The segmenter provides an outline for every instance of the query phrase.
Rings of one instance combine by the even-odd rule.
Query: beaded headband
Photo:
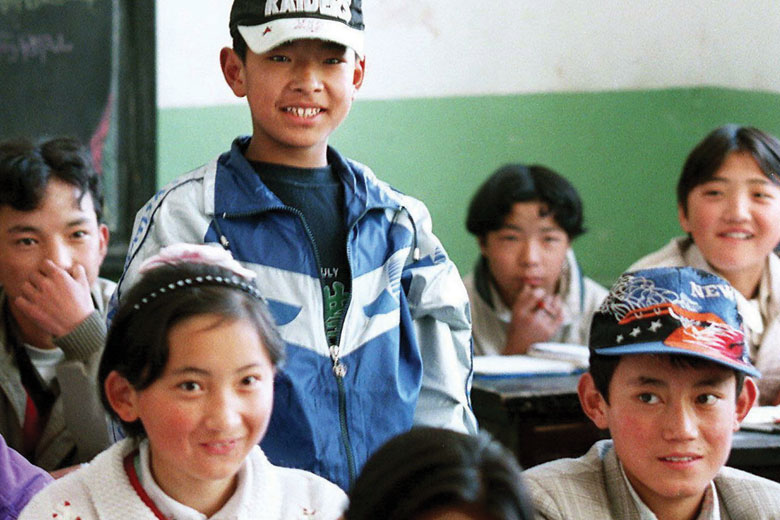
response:
[[[139,310],[142,306],[155,300],[159,297],[167,293],[172,292],[178,289],[202,286],[224,286],[238,289],[250,295],[259,300],[263,300],[263,297],[253,283],[243,280],[237,276],[228,277],[208,274],[184,278],[163,286],[143,297],[136,303],[132,306],[135,310]]]
[[[264,299],[252,281],[255,277],[256,273],[244,267],[232,257],[229,251],[223,249],[202,244],[177,243],[163,248],[155,255],[143,262],[139,269],[139,273],[143,274],[165,265],[175,266],[181,264],[195,264],[210,265],[222,268],[233,274],[229,276],[207,274],[186,277],[163,286],[143,297],[132,307],[137,310],[151,301],[168,292],[183,288],[208,285],[215,286],[225,286],[235,288],[247,293],[259,300]]]

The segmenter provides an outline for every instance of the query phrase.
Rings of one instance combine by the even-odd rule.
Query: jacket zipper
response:
[[[332,362],[332,370],[337,383],[340,433],[341,441],[346,454],[350,483],[354,483],[357,473],[354,454],[347,425],[346,392],[343,380],[346,373],[346,366],[340,360],[340,342],[335,345],[328,345],[329,355]],[[260,212],[230,215],[236,218],[247,217],[273,210],[282,211],[296,215],[299,219],[309,240],[315,259],[318,277],[321,283],[321,264],[319,254],[312,233],[305,220],[303,213],[295,208],[284,206],[279,206]],[[219,237],[219,243],[228,251],[230,243],[220,229],[215,215],[215,227]],[[339,337],[343,332],[344,318],[351,302],[351,287],[350,295],[339,325]],[[324,333],[327,341],[327,327],[325,323],[325,312],[322,291],[320,297],[323,307],[323,313],[322,320]],[[347,240],[347,261],[350,265],[350,256],[349,240]],[[349,228],[348,233],[352,232],[354,225]],[[222,218],[227,219],[227,215],[223,213]],[[351,264],[350,267],[350,278],[351,276]]]

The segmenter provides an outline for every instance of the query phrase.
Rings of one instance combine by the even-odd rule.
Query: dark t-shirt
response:
[[[314,242],[319,264],[325,314],[324,318],[329,344],[334,345],[338,344],[343,314],[346,309],[351,288],[351,279],[346,249],[346,224],[344,218],[344,189],[337,175],[330,166],[311,169],[259,162],[250,162],[265,185],[286,205],[298,211]]]

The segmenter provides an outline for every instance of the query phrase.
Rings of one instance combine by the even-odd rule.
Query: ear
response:
[[[122,376],[116,371],[111,371],[107,377],[104,384],[104,390],[108,401],[115,413],[124,421],[130,423],[136,421],[139,417],[137,409],[138,393],[128,380]]]
[[[109,227],[105,224],[99,224],[98,228],[99,238],[99,250],[101,261],[101,264],[104,259],[107,253],[110,235]]]
[[[353,74],[353,84],[355,91],[358,91],[361,87],[363,83],[365,74],[365,61],[366,63],[365,57],[355,61],[355,66]]]
[[[734,420],[733,430],[737,431],[741,422],[745,417],[756,402],[758,394],[757,386],[753,378],[747,376],[744,381],[743,387],[741,392],[737,399]]]
[[[581,405],[584,412],[593,422],[599,429],[609,429],[608,412],[609,406],[605,399],[597,389],[590,373],[586,372],[581,377],[578,384],[578,394]]]
[[[476,238],[479,246],[481,255],[486,258],[488,258],[487,252],[488,242],[488,238],[487,233],[483,235]]]
[[[678,220],[682,229],[686,233],[691,233],[689,222],[685,210],[682,206],[678,204]]]
[[[226,82],[233,92],[238,97],[243,97],[247,95],[246,84],[245,64],[232,48],[225,47],[220,50],[220,63],[222,72]]]

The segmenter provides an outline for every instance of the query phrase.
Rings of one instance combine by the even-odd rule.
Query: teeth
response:
[[[692,457],[667,457],[663,459],[665,460],[675,462],[688,462],[694,460],[694,458]]]
[[[299,117],[305,118],[309,118],[314,116],[321,112],[321,108],[313,108],[291,107],[287,107],[284,111],[292,113]]]
[[[731,238],[742,239],[746,239],[751,238],[752,234],[744,232],[731,232],[729,233],[724,233],[724,236]]]

